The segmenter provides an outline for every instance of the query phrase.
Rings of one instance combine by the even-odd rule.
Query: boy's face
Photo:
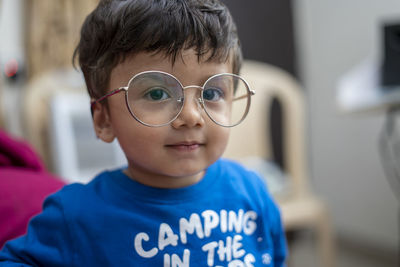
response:
[[[109,142],[117,138],[128,160],[128,166],[126,174],[140,183],[155,187],[166,188],[177,188],[187,186],[196,183],[203,177],[205,169],[214,162],[223,154],[228,140],[229,130],[214,123],[197,102],[198,88],[188,88],[185,92],[185,103],[182,112],[171,124],[161,127],[148,127],[135,120],[129,112],[125,103],[124,93],[120,93],[108,98],[108,112],[104,105],[96,104],[93,117],[97,135],[104,141]],[[183,86],[194,85],[202,85],[209,77],[215,74],[232,72],[231,62],[222,63],[212,62],[198,62],[197,56],[193,50],[186,50],[177,59],[174,65],[162,54],[140,53],[130,57],[113,69],[111,74],[109,91],[126,85],[132,76],[143,71],[156,70],[170,73],[180,80]]]

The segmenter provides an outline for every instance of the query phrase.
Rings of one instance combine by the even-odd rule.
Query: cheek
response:
[[[147,147],[150,149],[152,145],[155,145],[161,143],[161,136],[151,128],[141,125],[137,125],[140,123],[135,121],[133,123],[132,121],[128,124],[123,124],[119,125],[119,129],[116,135],[121,145],[134,149],[138,149],[143,147]]]
[[[215,128],[211,133],[209,137],[210,143],[210,144],[213,148],[214,153],[218,153],[220,157],[222,155],[227,145],[229,137],[230,130],[229,128],[225,128],[218,126],[220,128]]]
[[[134,154],[140,154],[146,152],[146,148],[151,150],[151,145],[159,142],[159,136],[158,132],[153,129],[143,125],[138,122],[131,116],[129,112],[121,112],[112,118],[112,122],[115,135],[122,149],[129,158]]]
[[[117,138],[121,148],[124,152],[125,156],[129,162],[134,162],[139,165],[148,164],[153,160],[160,155],[160,152],[156,153],[154,151],[160,151],[160,146],[161,146],[159,138],[150,132],[136,129],[128,129],[124,131],[117,135]]]

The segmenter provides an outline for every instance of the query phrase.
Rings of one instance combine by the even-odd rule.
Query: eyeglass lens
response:
[[[166,73],[158,72],[147,72],[139,75],[130,81],[127,93],[127,100],[130,111],[135,118],[145,124],[151,126],[160,126],[165,125],[171,122],[178,116],[184,105],[184,90],[178,80],[174,77]],[[222,126],[229,127],[236,125],[244,119],[248,110],[250,102],[250,96],[247,84],[238,76],[227,74],[221,74],[213,77],[204,84],[203,90],[199,90],[199,98],[208,116],[216,123]]]

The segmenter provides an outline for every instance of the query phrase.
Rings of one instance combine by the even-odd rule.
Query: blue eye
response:
[[[150,100],[155,101],[160,101],[165,100],[169,98],[170,98],[170,96],[166,91],[161,88],[154,88],[150,90],[144,96]]]
[[[203,91],[203,99],[207,101],[217,101],[222,100],[220,99],[224,97],[224,95],[223,91],[217,88],[208,88],[204,90]]]

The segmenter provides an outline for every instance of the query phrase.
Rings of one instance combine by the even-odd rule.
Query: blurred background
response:
[[[380,65],[384,59],[383,24],[389,22],[400,22],[400,0],[376,0],[285,0],[251,1],[229,0],[225,0],[237,23],[245,58],[266,63],[278,68],[298,81],[304,94],[306,106],[305,135],[306,161],[312,190],[325,202],[329,211],[334,234],[336,253],[336,267],[378,266],[398,266],[399,250],[399,196],[383,166],[379,149],[379,140],[387,115],[387,105],[353,109],[351,105],[344,106],[340,96],[341,82],[353,69],[368,61],[374,66]],[[0,5],[0,127],[13,135],[26,139],[34,145],[51,171],[61,176],[56,166],[61,159],[54,159],[54,147],[61,141],[43,130],[42,123],[56,130],[60,120],[52,117],[64,111],[50,108],[51,114],[44,108],[50,95],[58,107],[65,105],[65,98],[58,99],[56,92],[62,87],[74,92],[84,92],[84,85],[80,73],[72,69],[72,54],[79,37],[79,30],[84,18],[96,5],[97,0],[1,0]],[[291,266],[322,266],[315,257],[315,233],[303,230],[290,234]],[[280,166],[283,156],[279,147],[282,141],[278,137],[275,141],[275,160]],[[121,161],[121,155],[117,151],[107,159],[110,164]],[[67,138],[63,138],[59,149],[65,151],[72,147]],[[93,135],[88,136],[74,136],[81,141],[78,147],[84,146]],[[394,107],[399,98],[397,92],[389,97]],[[96,157],[86,164],[96,169]],[[77,119],[72,127],[78,128],[82,126]],[[80,162],[89,160],[80,154]],[[43,115],[53,118],[43,122]],[[43,151],[46,146],[51,148],[52,152]],[[79,102],[74,98],[73,105],[79,106]],[[65,176],[79,176],[75,172]],[[363,98],[364,92],[355,97]],[[274,131],[280,131],[278,123]],[[89,101],[86,97],[78,101]],[[278,106],[276,116],[280,116]],[[400,40],[400,31],[397,36]]]

